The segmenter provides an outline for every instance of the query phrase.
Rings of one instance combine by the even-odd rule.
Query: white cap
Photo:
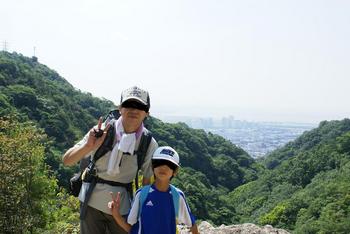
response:
[[[158,147],[154,153],[152,159],[156,160],[160,159],[163,160],[167,160],[173,163],[178,166],[179,166],[179,156],[177,152],[172,148],[169,146],[161,146],[163,147]]]
[[[132,87],[127,89],[123,91],[121,95],[121,99],[120,104],[122,105],[125,101],[133,99],[136,100],[145,105],[149,108],[148,109],[150,108],[150,100],[148,92],[135,86]]]

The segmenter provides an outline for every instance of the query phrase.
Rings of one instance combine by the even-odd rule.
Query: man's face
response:
[[[121,105],[121,107],[120,112],[123,119],[123,123],[127,125],[130,125],[139,127],[144,119],[148,114],[144,109],[145,107],[144,105],[134,100],[129,100],[125,102]]]

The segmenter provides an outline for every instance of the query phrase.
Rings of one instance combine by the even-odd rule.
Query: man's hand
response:
[[[89,132],[88,138],[86,143],[85,144],[78,147],[74,146],[68,150],[67,151],[64,155],[63,157],[63,161],[64,165],[68,166],[73,165],[79,161],[85,156],[89,154],[91,152],[99,148],[102,144],[106,137],[108,129],[110,128],[110,124],[107,124],[104,129],[101,129],[103,120],[101,116],[98,121],[97,127],[92,128]],[[100,135],[100,137],[97,136],[98,132]]]
[[[103,120],[101,116],[98,121],[97,127],[92,128],[89,132],[89,135],[87,140],[86,147],[88,147],[89,150],[95,150],[99,148],[102,144],[107,134],[110,124],[107,124],[103,130],[102,127],[101,129]]]

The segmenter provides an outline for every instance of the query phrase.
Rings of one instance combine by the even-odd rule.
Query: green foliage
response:
[[[350,155],[348,150],[350,122],[347,118],[341,121],[322,122],[319,128],[313,130],[309,133],[304,133],[301,137],[269,155],[265,162],[278,162],[272,169],[261,172],[258,180],[242,185],[229,194],[229,202],[235,207],[237,219],[241,222],[250,222],[259,223],[263,225],[268,224],[287,229],[292,230],[296,233],[347,233],[349,229],[349,208],[348,203],[350,187]]]
[[[77,90],[55,72],[49,69],[45,66],[34,61],[19,54],[14,53],[0,52],[0,80],[3,85],[0,89],[0,106],[4,106],[7,110],[2,110],[2,116],[10,114],[11,108],[15,108],[16,112],[21,116],[21,120],[32,120],[40,127],[44,129],[46,134],[53,140],[56,147],[62,151],[71,145],[80,138],[96,123],[98,118],[106,114],[110,110],[115,108],[113,103],[109,101],[96,98],[90,94],[83,93]]]
[[[7,98],[7,96],[6,96],[0,92],[0,116],[5,116],[7,114],[12,114],[14,113],[14,109],[9,102]]]
[[[52,175],[44,160],[45,147],[48,147],[47,137],[30,122],[19,123],[14,115],[10,118],[0,119],[0,211],[0,233],[79,233],[79,202],[77,198],[70,196],[63,190],[57,193],[57,181]]]
[[[213,157],[213,162],[214,168],[218,171],[216,179],[214,183],[219,184],[225,187],[230,189],[235,188],[242,184],[243,184],[243,177],[244,173],[239,165],[236,160],[233,159],[224,155],[220,155],[214,158]]]
[[[0,217],[0,228],[1,232],[10,233],[32,232],[35,228],[44,228],[48,221],[49,212],[47,205],[49,201],[54,195],[56,183],[55,179],[49,176],[48,169],[44,162],[44,147],[42,143],[44,136],[29,124],[22,124],[0,119],[0,194],[0,210],[2,211]]]
[[[347,233],[350,229],[350,194],[348,194],[344,197],[342,197],[337,201],[327,204],[324,208],[319,219],[320,229],[321,230],[326,233]]]
[[[38,128],[42,128],[47,136],[49,137],[50,145],[45,153],[45,160],[56,174],[60,185],[67,186],[67,182],[74,171],[70,168],[66,168],[61,165],[61,156],[63,152],[74,144],[78,140],[96,123],[98,118],[104,115],[114,108],[114,104],[109,101],[96,98],[90,94],[83,93],[77,90],[55,72],[29,58],[16,53],[0,52],[0,116],[15,115],[21,121],[32,121]]]
[[[194,170],[190,168],[181,168],[179,174],[174,178],[172,182],[184,192],[192,212],[195,214],[198,219],[209,221],[216,223],[225,224],[229,224],[235,221],[234,216],[235,208],[229,205],[224,195],[228,192],[227,188],[221,187],[216,187],[212,186],[206,176],[202,173]]]
[[[341,136],[337,139],[339,143],[337,144],[337,148],[340,153],[345,153],[350,154],[350,131]]]
[[[67,194],[63,189],[56,195],[56,199],[54,203],[58,205],[56,209],[53,212],[51,216],[51,221],[46,228],[47,229],[43,231],[52,234],[50,233],[55,233],[59,234],[64,233],[71,234],[80,233],[79,226],[79,200],[76,198]]]
[[[336,137],[340,136],[344,132],[350,131],[350,119],[345,119],[341,121],[324,121],[319,124],[319,127],[305,133],[294,141],[287,144],[286,146],[274,151],[265,159],[264,163],[268,169],[272,169],[276,167],[286,160],[293,157],[299,153],[306,151],[308,151],[316,146],[330,143],[335,141]]]
[[[280,204],[276,206],[275,206],[273,210],[268,213],[264,215],[260,218],[260,223],[266,225],[264,224],[276,225],[280,223],[283,223],[288,221],[288,218],[286,214],[287,207],[286,204]]]
[[[299,210],[298,214],[298,218],[295,225],[297,233],[304,233],[309,230],[312,233],[347,233],[349,229],[349,224],[350,212],[349,207],[350,186],[349,182],[350,178],[350,162],[348,162],[340,169],[321,173],[315,177],[309,185],[303,190],[293,196],[293,198],[305,201],[304,202],[304,208]]]

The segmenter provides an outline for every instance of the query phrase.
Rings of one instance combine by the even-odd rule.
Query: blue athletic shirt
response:
[[[153,184],[150,189],[147,197],[143,205],[142,209],[142,213],[138,217],[139,208],[140,190],[137,191],[130,211],[128,216],[127,221],[131,226],[132,224],[131,234],[176,234],[176,224],[174,206],[172,198],[170,186],[167,192],[162,192],[156,189],[156,188]],[[191,227],[195,224],[195,219],[191,213],[186,201],[183,193],[181,190],[177,189],[180,195],[179,204],[179,211],[178,224],[184,224]]]

